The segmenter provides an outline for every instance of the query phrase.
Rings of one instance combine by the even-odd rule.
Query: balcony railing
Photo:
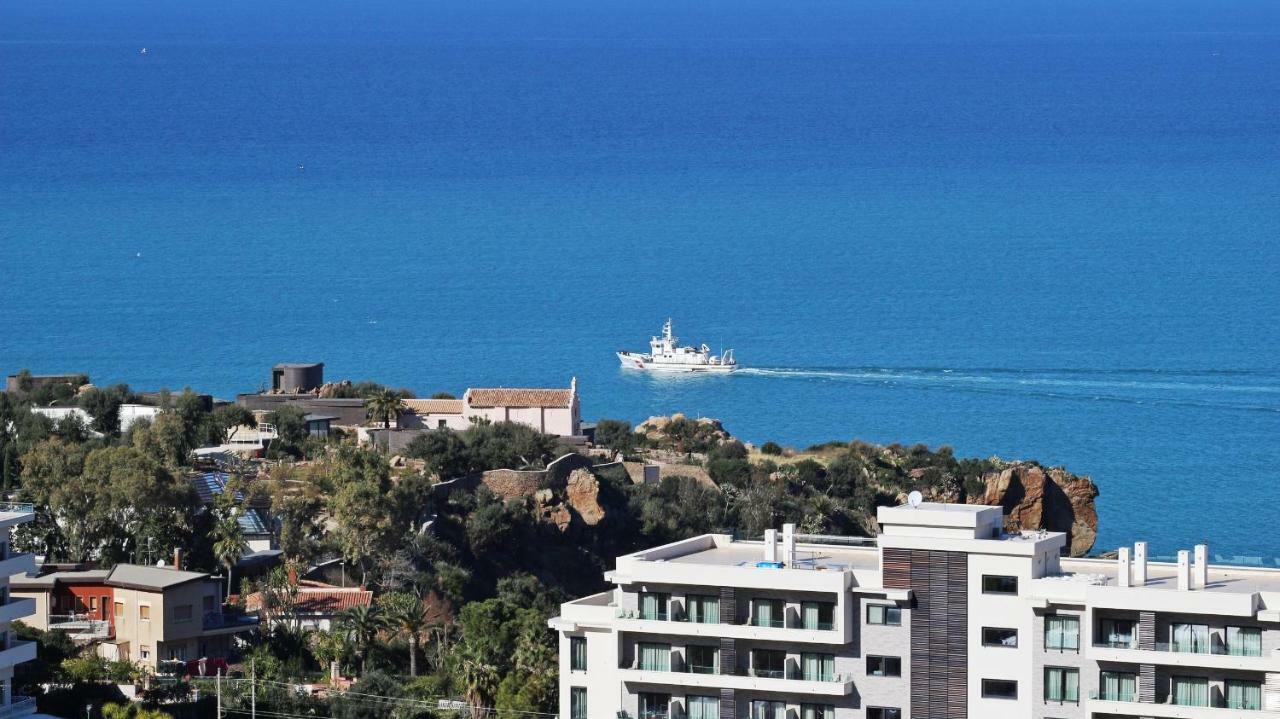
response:
[[[642,611],[638,613],[638,617],[640,620],[653,621],[667,621],[670,615],[666,612],[646,612]]]
[[[688,673],[701,674],[718,674],[718,667],[711,665],[685,664],[684,671]]]
[[[112,632],[111,622],[95,618],[88,614],[70,614],[66,615],[48,615],[48,626],[50,630],[64,631],[73,637],[83,639],[109,637]]]
[[[252,614],[230,614],[218,612],[210,612],[203,615],[202,626],[204,630],[240,627],[253,627],[260,623],[259,616]]]
[[[785,628],[785,622],[780,619],[772,619],[768,620],[756,618],[752,618],[750,621],[750,626],[773,628]]]
[[[1248,647],[1232,646],[1219,643],[1212,643],[1205,645],[1192,647],[1170,642],[1157,642],[1151,649],[1155,651],[1185,654],[1197,654],[1227,656],[1254,657],[1264,656],[1260,647]],[[1136,641],[1094,641],[1093,647],[1098,648],[1123,649],[1135,650],[1140,648]]]
[[[1093,647],[1098,648],[1125,649],[1136,649],[1137,645],[1136,640],[1100,640],[1094,642]]]
[[[0,719],[15,719],[19,717],[27,716],[35,713],[37,708],[36,698],[32,697],[13,695],[8,705],[4,706],[0,706]]]
[[[1121,692],[1108,692],[1101,690],[1090,691],[1090,699],[1094,700],[1118,702],[1138,702],[1136,691],[1131,693]]]
[[[19,513],[34,513],[34,504],[30,503],[12,502],[0,502],[0,514]]]

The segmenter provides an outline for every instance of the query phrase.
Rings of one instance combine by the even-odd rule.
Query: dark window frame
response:
[[[985,626],[981,628],[981,638],[982,646],[986,647],[1005,648],[1017,648],[1019,639],[1017,628],[1001,627],[987,627]],[[987,634],[988,631],[999,632],[1012,632],[1013,640],[1013,644],[1007,644],[1003,642],[989,642]]]
[[[982,577],[982,593],[995,595],[1016,596],[1019,592],[1019,586],[1018,577],[1013,575],[984,575]],[[1012,581],[1012,591],[1006,589],[993,587],[997,582],[1004,583],[1008,581]]]
[[[866,622],[869,625],[882,626],[901,626],[901,607],[892,604],[870,603],[866,605]],[[871,620],[871,611],[872,607],[880,607],[884,608],[885,621],[881,622],[875,622]],[[891,610],[897,612],[897,621],[889,621]]]
[[[981,698],[992,699],[1017,700],[1018,696],[1018,683],[1016,680],[998,679],[989,679],[985,678],[981,680]],[[997,692],[992,690],[993,685],[1010,685],[1012,688],[1012,693]]]
[[[1044,703],[1064,705],[1078,705],[1080,702],[1080,679],[1081,673],[1079,667],[1045,666],[1042,673],[1045,696],[1043,698]],[[1063,681],[1064,697],[1061,699],[1053,699],[1048,696],[1048,676],[1051,671],[1059,671],[1064,673]],[[1065,697],[1065,675],[1073,671],[1076,675],[1076,698],[1070,699]]]
[[[902,710],[898,707],[893,707],[873,706],[867,708],[867,719],[901,719],[902,715]]]
[[[893,677],[901,677],[901,657],[886,655],[867,655],[866,660],[866,670],[867,676],[892,678]],[[872,667],[873,662],[878,663],[881,669],[880,673],[873,672]],[[890,664],[892,660],[893,672],[889,672]]]
[[[575,672],[583,672],[587,671],[587,648],[586,637],[570,636],[570,671]],[[575,649],[580,646],[581,648],[581,666],[578,661],[579,654]]]

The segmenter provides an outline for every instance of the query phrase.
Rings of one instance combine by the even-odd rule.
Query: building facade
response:
[[[1065,558],[1066,535],[1049,532],[1004,533],[1000,507],[925,503],[915,507],[880,507],[881,534],[874,539],[799,536],[790,525],[755,542],[710,534],[618,558],[610,591],[566,603],[550,624],[560,635],[560,714],[563,719],[924,719],[996,718],[1061,719],[1189,719],[1280,718],[1280,570],[1210,566],[1204,545],[1180,553],[1178,563],[1148,562],[1145,542],[1111,560]]]
[[[580,399],[577,390],[576,378],[572,378],[568,389],[508,388],[470,388],[464,394],[463,399],[410,399],[404,401],[406,410],[398,420],[398,427],[404,429],[433,429],[446,428],[458,431],[465,430],[476,420],[495,422],[514,422],[527,425],[543,433],[565,437],[581,437]]]
[[[106,659],[131,661],[155,669],[160,662],[224,658],[233,652],[233,635],[255,630],[259,624],[255,616],[224,613],[220,582],[206,574],[159,566],[117,564],[113,569],[57,572],[45,575],[13,578],[11,592],[34,604],[26,623],[41,630],[64,630],[79,643],[96,645],[98,655]]]
[[[36,712],[36,704],[33,698],[14,695],[13,680],[15,667],[20,663],[34,660],[36,656],[36,642],[19,640],[10,625],[17,620],[27,621],[35,610],[34,603],[29,599],[13,595],[10,586],[10,577],[34,571],[35,561],[32,554],[13,552],[10,541],[13,528],[34,520],[35,514],[31,504],[0,503],[0,718],[28,716]]]

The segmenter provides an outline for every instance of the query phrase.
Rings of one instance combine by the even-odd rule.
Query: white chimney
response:
[[[1133,564],[1133,586],[1144,586],[1147,578],[1147,542],[1143,541],[1135,542]]]
[[[1206,544],[1197,544],[1194,548],[1194,563],[1192,585],[1194,588],[1203,589],[1208,585],[1208,550]]]
[[[1177,557],[1177,588],[1181,591],[1186,591],[1190,589],[1190,581],[1191,577],[1190,566],[1190,552],[1186,550],[1179,550]]]
[[[764,561],[769,562],[777,562],[777,533],[775,529],[766,529],[764,536]]]
[[[1118,549],[1118,586],[1123,587],[1129,587],[1131,584],[1131,570],[1130,551],[1128,547],[1123,547]]]
[[[783,526],[783,560],[788,568],[795,566],[796,558],[795,523],[785,523]]]

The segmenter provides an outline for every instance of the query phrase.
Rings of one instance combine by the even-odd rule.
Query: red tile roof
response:
[[[372,592],[358,587],[348,588],[329,586],[305,586],[301,581],[297,590],[295,610],[300,614],[334,615],[356,606],[369,606],[372,602]],[[246,610],[251,612],[261,610],[261,593],[254,593],[245,598]]]
[[[418,414],[428,414],[432,413],[445,414],[462,414],[464,407],[463,400],[451,399],[404,399],[403,402],[406,408]]]
[[[573,389],[487,388],[474,388],[467,391],[467,402],[473,407],[570,408],[573,396]]]

